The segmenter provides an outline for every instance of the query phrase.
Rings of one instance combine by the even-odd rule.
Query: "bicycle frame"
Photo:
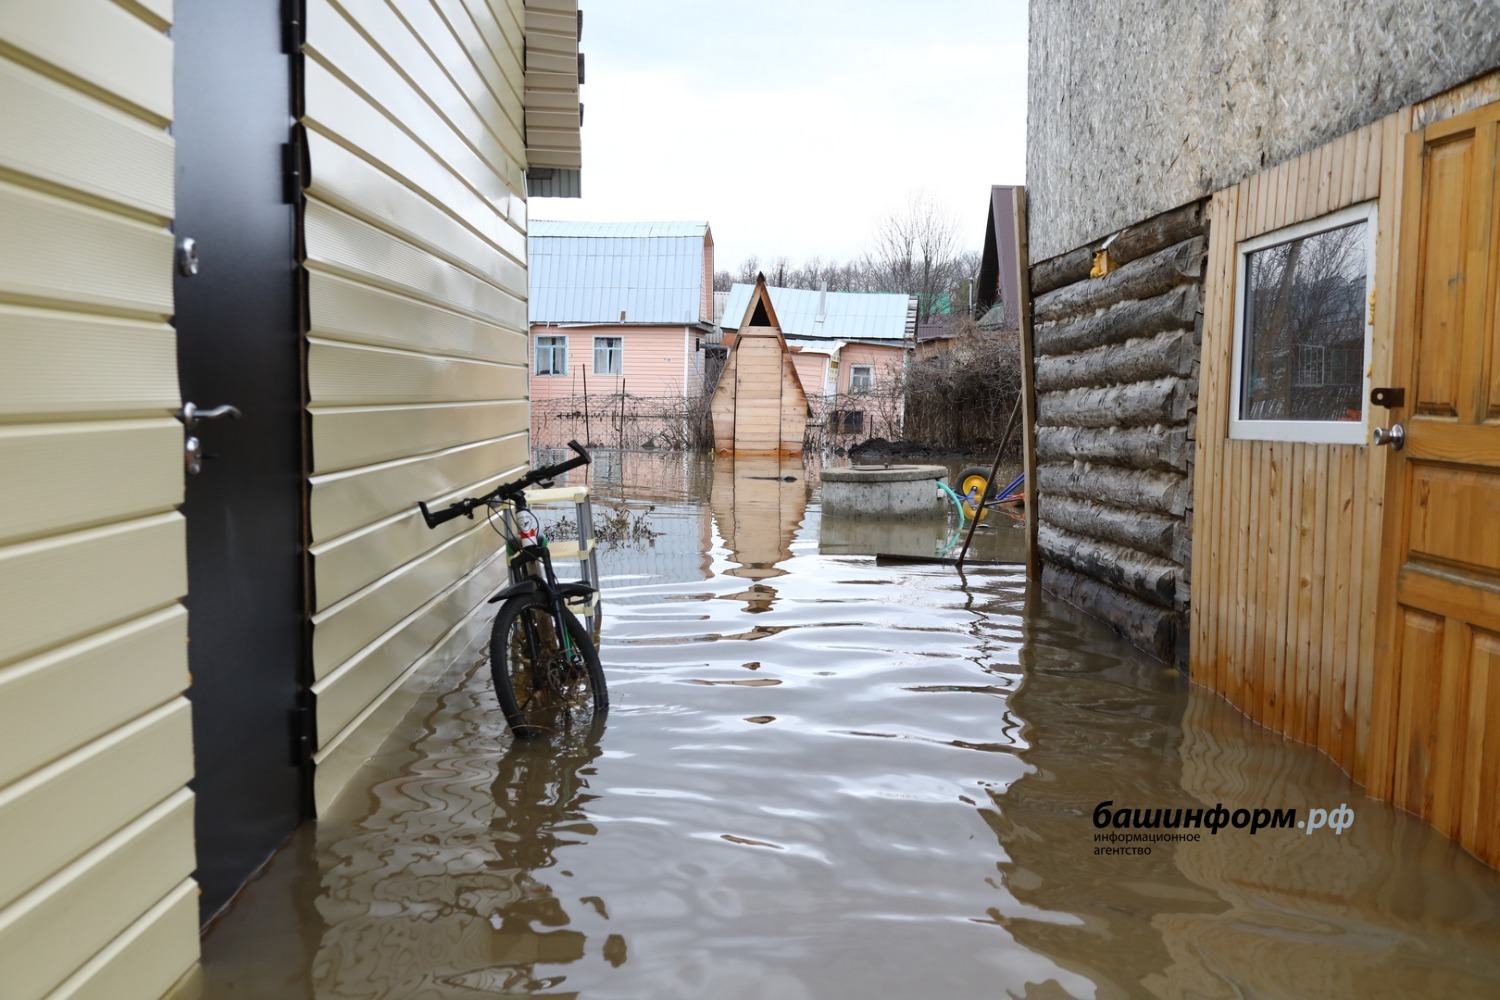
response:
[[[575,582],[561,583],[556,578],[549,551],[539,538],[527,545],[518,543],[523,537],[516,515],[529,509],[523,496],[517,496],[501,508],[502,534],[506,539],[508,548],[513,546],[517,550],[508,554],[510,583],[489,599],[487,603],[499,603],[512,596],[539,591],[544,592],[556,611],[564,607],[568,597],[589,597],[596,591],[586,584]]]

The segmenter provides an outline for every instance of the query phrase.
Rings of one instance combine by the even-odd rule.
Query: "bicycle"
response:
[[[587,729],[600,723],[608,711],[608,694],[599,655],[590,634],[567,605],[568,599],[593,597],[594,588],[580,582],[558,582],[535,513],[529,509],[524,492],[531,485],[550,486],[555,476],[592,462],[588,452],[574,440],[568,443],[577,456],[564,462],[534,470],[479,497],[463,498],[435,512],[419,501],[418,506],[429,529],[463,515],[472,519],[477,508],[487,506],[489,523],[506,539],[510,582],[486,603],[500,603],[491,632],[490,661],[496,694],[509,727],[518,738],[528,739],[577,727]]]

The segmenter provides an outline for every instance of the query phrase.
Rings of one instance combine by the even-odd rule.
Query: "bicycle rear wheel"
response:
[[[517,737],[527,739],[551,734],[587,730],[607,714],[608,696],[600,659],[587,630],[571,611],[562,608],[560,620],[546,595],[534,593],[515,596],[505,601],[496,617],[491,635],[491,669],[498,700],[509,726]]]

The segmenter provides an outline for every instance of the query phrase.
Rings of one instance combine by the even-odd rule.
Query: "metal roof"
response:
[[[702,222],[634,222],[614,223],[532,220],[528,230],[530,323],[622,323],[642,323],[683,324],[701,322],[706,245],[712,245],[709,225]]]
[[[897,293],[830,292],[767,286],[783,335],[790,337],[821,337],[860,340],[900,340],[907,335],[911,301],[909,295]],[[738,329],[749,303],[753,285],[736,283],[732,287],[722,313],[721,326],[726,329]]]

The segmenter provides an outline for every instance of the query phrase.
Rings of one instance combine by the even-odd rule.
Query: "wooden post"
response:
[[[1013,221],[1017,252],[1018,313],[1022,391],[1023,470],[1025,475],[1027,548],[1026,553],[1027,576],[1030,581],[1040,583],[1041,571],[1038,547],[1038,533],[1040,492],[1036,478],[1036,404],[1033,333],[1032,326],[1025,188],[1017,185],[1011,189]]]

